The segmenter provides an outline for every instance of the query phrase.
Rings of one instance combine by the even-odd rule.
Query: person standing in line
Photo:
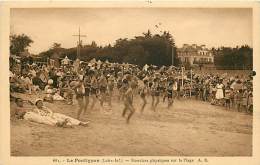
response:
[[[229,93],[230,99],[230,107],[233,107],[231,108],[235,107],[235,93],[234,89],[230,87],[230,95]]]
[[[84,80],[85,95],[85,104],[84,108],[83,115],[85,114],[88,108],[89,103],[89,99],[91,90],[91,81],[90,77],[85,75]]]
[[[248,105],[247,109],[247,113],[251,113],[252,115],[253,111],[253,93],[252,88],[250,91],[249,89],[248,98],[248,102],[247,100]]]
[[[248,98],[249,94],[247,89],[243,89],[242,100],[242,112],[244,109],[247,113],[248,102]]]
[[[238,112],[242,111],[241,110],[243,99],[243,90],[241,89],[240,88],[236,94],[236,98],[235,101],[236,99],[236,104]]]
[[[229,86],[227,86],[225,90],[225,104],[226,108],[230,109],[231,108],[230,104],[231,106],[231,101],[230,97],[231,91]]]
[[[215,82],[214,84],[213,82],[210,86],[210,91],[211,95],[210,99],[211,97],[210,101],[212,105],[215,105],[216,103],[216,92],[217,90]]]
[[[216,98],[218,106],[220,104],[224,97],[224,94],[223,89],[224,85],[223,85],[221,80],[220,79],[216,86],[217,89],[215,98]]]
[[[83,100],[85,93],[85,89],[84,87],[83,80],[79,80],[77,85],[75,89],[76,98],[78,103],[79,107],[77,114],[77,119],[79,119],[82,112],[84,108],[84,100]]]

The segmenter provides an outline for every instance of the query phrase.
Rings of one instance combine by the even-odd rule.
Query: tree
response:
[[[96,48],[97,46],[96,42],[94,41],[92,41],[91,46],[92,47]]]
[[[236,46],[235,48],[227,47],[222,47],[215,50],[214,55],[214,62],[217,68],[222,69],[252,69],[253,63],[253,49],[246,45],[240,47]]]
[[[30,46],[31,43],[33,43],[33,40],[28,36],[24,34],[17,35],[15,34],[10,36],[10,50],[11,54],[18,55],[18,56],[23,52],[24,52],[26,48]]]
[[[61,44],[59,43],[53,43],[52,48],[52,49],[56,49],[61,48]]]
[[[173,37],[170,33],[166,31],[162,34],[152,34],[150,30],[139,36],[135,36],[133,39],[124,38],[120,38],[116,40],[115,44],[111,46],[110,44],[106,46],[98,46],[94,40],[91,44],[85,45],[81,48],[81,57],[80,55],[81,60],[87,61],[94,58],[103,61],[108,60],[111,62],[116,62],[123,63],[121,62],[136,64],[141,66],[147,64],[151,64],[159,66],[166,65],[171,65],[172,57],[172,50],[174,55],[174,65],[178,65],[178,60],[176,55],[176,51],[175,42]],[[41,53],[44,57],[51,57],[55,51],[59,51],[60,56],[67,55],[71,59],[75,59],[77,54],[77,49],[76,47],[68,49],[60,48],[60,44],[53,43],[53,47],[57,48],[52,50],[52,48],[45,52]]]
[[[40,57],[45,61],[49,58],[63,58],[67,55],[63,53],[65,52],[69,52],[71,50],[69,49],[62,48],[60,43],[55,43],[57,42],[53,43],[47,51],[42,51],[44,52],[39,53],[39,57]]]
[[[148,29],[147,33],[143,33],[143,34],[145,38],[151,38],[152,36],[151,31]]]

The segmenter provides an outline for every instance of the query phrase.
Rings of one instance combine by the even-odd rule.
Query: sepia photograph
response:
[[[253,157],[253,117],[255,112],[253,99],[254,97],[253,78],[256,74],[253,68],[253,9],[249,7],[170,7],[156,7],[150,8],[124,7],[38,8],[10,8],[9,62],[10,130],[10,155],[14,157],[35,156],[169,156],[238,157]]]

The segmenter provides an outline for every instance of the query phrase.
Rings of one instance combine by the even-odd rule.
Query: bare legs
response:
[[[159,96],[152,96],[152,108],[154,112],[156,108],[159,103]]]
[[[112,99],[113,91],[111,89],[109,92],[109,101],[108,99],[109,103],[109,106],[112,106]]]
[[[106,93],[105,92],[101,92],[100,97],[101,95],[100,101],[100,105],[103,107],[104,102],[106,97]]]
[[[156,96],[152,95],[152,101],[151,106],[154,111],[154,103],[155,97]]]
[[[141,97],[143,101],[143,103],[141,108],[141,112],[142,114],[147,103],[147,101],[145,97],[146,96],[142,97]]]
[[[81,98],[77,98],[78,103],[79,107],[77,114],[77,119],[79,120],[81,114],[84,108],[84,103],[83,98],[79,97]]]
[[[83,114],[85,114],[87,110],[89,103],[89,96],[85,96],[85,104]]]
[[[159,103],[159,96],[155,96],[155,98],[154,111],[155,111],[157,106]]]
[[[93,109],[97,101],[97,97],[94,93],[94,95],[92,95],[92,99],[91,110]]]
[[[168,108],[170,108],[172,106],[173,102],[173,97],[174,96],[170,95],[168,97]]]
[[[124,117],[128,109],[130,111],[129,115],[128,115],[126,120],[127,124],[129,123],[130,119],[134,113],[135,111],[134,107],[133,107],[132,103],[131,103],[127,101],[126,101],[124,105],[125,105],[125,108],[123,110],[122,117]]]

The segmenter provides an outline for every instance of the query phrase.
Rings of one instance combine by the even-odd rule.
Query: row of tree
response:
[[[177,65],[178,61],[176,57],[176,50],[175,43],[173,37],[170,33],[165,31],[164,33],[160,35],[158,34],[152,35],[149,30],[141,36],[137,36],[133,39],[121,38],[117,40],[113,46],[109,45],[102,47],[97,45],[94,40],[90,45],[80,45],[80,59],[86,61],[90,60],[94,58],[103,61],[108,60],[112,62],[127,63],[131,63],[136,64],[141,66],[147,64],[152,64],[160,66],[163,65],[171,65],[172,61],[172,53],[175,55],[174,64]],[[63,58],[66,56],[73,60],[77,58],[77,48],[73,48],[67,49],[61,48],[59,44],[54,43],[51,49],[47,51],[40,53],[40,56],[47,57],[53,57],[53,53],[54,54]]]
[[[253,65],[253,49],[251,48],[247,45],[242,45],[244,46],[233,48],[227,47],[223,47],[216,49],[212,49],[214,56],[214,62],[216,67],[222,69],[252,69]]]
[[[181,65],[181,64],[177,57],[176,50],[175,42],[173,37],[169,32],[165,31],[160,35],[156,34],[152,35],[149,29],[148,31],[139,36],[135,36],[134,39],[121,38],[117,40],[113,46],[109,45],[103,47],[97,45],[94,40],[91,44],[85,45],[79,45],[80,49],[80,59],[86,61],[90,60],[94,58],[103,61],[108,60],[111,62],[127,63],[131,63],[136,64],[142,66],[146,64],[151,64],[160,66],[165,65],[171,65],[173,60],[174,66]],[[241,47],[231,48],[229,47],[213,48],[212,51],[214,55],[214,62],[216,67],[224,70],[227,66],[231,69],[235,69],[252,68],[253,64],[253,49],[246,45]],[[41,57],[45,62],[47,58],[63,58],[67,56],[74,61],[77,57],[77,47],[66,49],[61,47],[61,44],[55,42],[50,49],[39,54],[38,57]],[[28,36],[24,34],[20,35],[14,35],[10,36],[10,52],[15,55],[19,55],[34,41]],[[174,58],[172,61],[172,54]]]

